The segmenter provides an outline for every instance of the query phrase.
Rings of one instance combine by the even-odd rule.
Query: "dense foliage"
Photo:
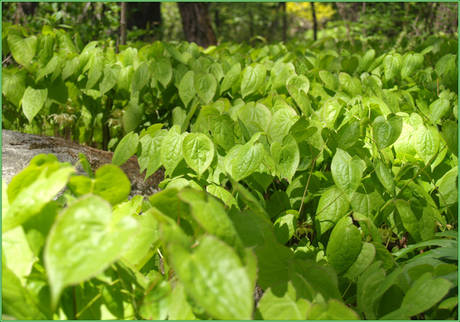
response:
[[[3,127],[38,132],[54,131],[53,123],[75,140],[115,148],[113,163],[94,171],[85,166],[87,176],[75,175],[73,165],[60,163],[52,156],[39,156],[3,190],[3,313],[19,319],[80,318],[213,319],[457,319],[457,210],[458,205],[457,88],[457,40],[434,35],[408,49],[374,47],[372,42],[339,40],[327,36],[316,42],[264,45],[257,47],[230,43],[204,49],[189,43],[154,42],[138,48],[126,47],[117,54],[111,42],[93,42],[81,47],[66,32],[46,27],[37,35],[28,35],[19,27],[11,26],[4,35],[4,49],[18,63],[3,70]],[[128,200],[131,184],[119,167],[135,153],[146,177],[162,168],[167,176],[161,184],[162,191],[147,198],[138,195]],[[257,284],[265,292],[256,305],[253,292]]]

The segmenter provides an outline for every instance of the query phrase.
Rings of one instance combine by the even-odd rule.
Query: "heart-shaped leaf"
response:
[[[360,232],[357,227],[353,225],[351,218],[347,216],[341,219],[334,228],[331,233],[326,250],[328,261],[336,270],[338,274],[340,274],[346,271],[351,267],[358,257],[361,251],[362,245]]]
[[[139,142],[139,138],[137,133],[131,132],[124,136],[117,146],[114,152],[112,159],[112,163],[115,165],[120,166],[125,163],[128,159],[136,153],[138,146]]]
[[[217,86],[217,82],[213,75],[211,74],[200,73],[195,75],[194,83],[196,92],[198,96],[203,102],[205,105],[211,102],[215,94]]]
[[[373,130],[373,136],[376,144],[379,149],[382,149],[387,147],[394,143],[399,137],[401,133],[403,123],[401,117],[395,115],[391,115],[387,120],[382,116],[377,117],[372,124]]]
[[[73,203],[62,211],[57,218],[48,236],[47,243],[44,253],[44,259],[51,290],[53,306],[55,306],[64,287],[82,282],[101,272],[120,255],[123,249],[137,228],[137,222],[129,216],[116,220],[112,215],[110,204],[96,196],[87,196]]]
[[[214,157],[214,145],[212,141],[205,134],[199,133],[189,133],[183,140],[182,145],[182,149],[184,158],[186,162],[199,176],[204,173],[211,163]]]
[[[366,167],[365,162],[357,157],[352,157],[346,152],[338,148],[332,160],[331,167],[332,176],[335,183],[339,188],[348,193],[351,193],[357,189],[360,184],[363,173]]]
[[[47,99],[48,93],[48,89],[34,89],[30,87],[27,87],[22,98],[22,109],[25,115],[29,122],[32,122],[33,119],[43,107]]]

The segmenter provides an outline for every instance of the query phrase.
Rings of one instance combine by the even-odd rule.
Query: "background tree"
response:
[[[206,47],[217,44],[216,36],[212,27],[208,9],[209,5],[208,3],[201,3],[197,2],[195,3],[178,3],[180,13],[182,20],[182,25],[186,40],[190,42],[194,42],[201,46]]]

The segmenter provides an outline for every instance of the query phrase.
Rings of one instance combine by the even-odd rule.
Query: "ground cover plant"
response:
[[[94,171],[85,166],[86,176],[75,174],[75,166],[59,162],[51,155],[39,155],[2,190],[2,275],[3,314],[20,319],[379,319],[457,319],[458,142],[457,40],[433,35],[410,50],[376,49],[368,44],[326,37],[314,42],[253,46],[227,43],[205,49],[193,44],[160,42],[122,49],[117,54],[111,42],[93,42],[81,47],[64,31],[45,27],[39,35],[28,35],[21,27],[11,26],[2,34],[5,54],[10,52],[16,63],[3,70],[3,127],[43,133],[60,133],[74,140],[114,150],[113,162]],[[158,170],[166,173],[158,194],[128,198],[131,184],[119,166],[135,154],[146,178]]]

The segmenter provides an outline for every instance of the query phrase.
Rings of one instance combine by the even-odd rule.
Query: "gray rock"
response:
[[[25,168],[33,157],[39,154],[54,154],[62,162],[68,162],[77,166],[77,172],[84,174],[84,171],[78,163],[79,159],[79,154],[82,153],[86,156],[93,170],[94,171],[104,164],[111,163],[113,153],[74,143],[61,138],[27,134],[17,132],[8,130],[2,130],[2,179],[8,184],[15,175]],[[161,169],[144,181],[145,173],[141,174],[136,156],[134,156],[125,163],[121,167],[131,181],[132,187],[131,195],[143,195],[148,196],[158,191],[158,185],[163,179],[163,172]]]

